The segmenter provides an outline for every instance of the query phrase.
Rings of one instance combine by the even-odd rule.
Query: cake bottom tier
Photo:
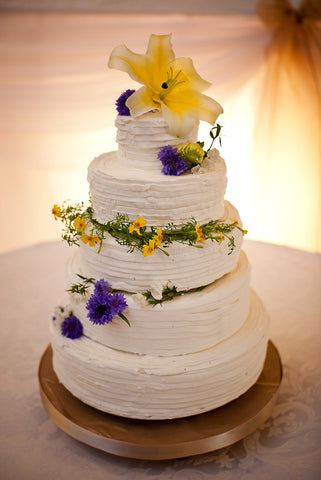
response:
[[[210,348],[195,353],[166,357],[134,354],[110,348],[89,339],[85,335],[74,341],[62,336],[58,324],[51,322],[51,335],[53,351],[53,365],[58,378],[73,395],[85,403],[105,412],[130,418],[158,420],[184,417],[202,413],[223,405],[238,397],[250,388],[256,381],[260,374],[264,364],[268,339],[269,320],[261,299],[252,291],[249,315],[240,329],[229,338]]]

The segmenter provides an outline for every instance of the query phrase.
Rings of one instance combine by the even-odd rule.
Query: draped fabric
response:
[[[253,154],[251,168],[251,204],[256,206],[252,209],[251,225],[260,217],[255,234],[272,242],[277,231],[278,242],[292,244],[312,250],[321,249],[321,33],[319,21],[321,21],[321,1],[305,0],[296,11],[287,0],[260,0],[257,10],[260,17],[274,35],[267,51],[266,67],[261,100],[257,114],[257,121],[253,137]]]
[[[138,87],[125,73],[107,69],[107,60],[112,47],[123,43],[136,52],[144,52],[150,33],[172,33],[175,55],[193,57],[197,71],[213,84],[207,93],[223,105],[225,112],[218,120],[223,127],[223,155],[227,162],[229,182],[227,196],[239,209],[250,237],[312,250],[320,249],[320,73],[320,38],[318,2],[306,1],[296,13],[285,1],[260,2],[258,9],[259,16],[252,15],[116,14],[37,13],[4,14],[0,15],[0,87],[1,223],[6,233],[0,236],[0,251],[58,237],[60,229],[50,214],[52,205],[67,199],[87,201],[86,168],[93,157],[116,147],[114,121],[115,116],[114,101],[124,89]],[[201,124],[200,140],[208,140],[208,124]]]

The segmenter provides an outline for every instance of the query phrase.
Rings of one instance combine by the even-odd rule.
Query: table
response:
[[[260,429],[236,444],[213,453],[176,460],[154,462],[121,458],[97,450],[78,442],[58,429],[46,414],[39,395],[37,371],[40,358],[49,342],[48,327],[52,310],[64,293],[64,265],[71,252],[69,247],[60,242],[43,243],[0,255],[1,286],[0,293],[2,315],[0,340],[1,384],[1,431],[0,477],[6,480],[20,479],[29,480],[115,479],[143,480],[153,478],[183,480],[246,480],[279,478],[286,479],[320,479],[321,439],[321,364],[320,360],[321,316],[321,255],[265,243],[246,240],[244,247],[252,266],[252,285],[266,304],[271,317],[271,337],[282,358],[284,375],[272,417]]]

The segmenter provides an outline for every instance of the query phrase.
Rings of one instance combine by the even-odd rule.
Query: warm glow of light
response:
[[[273,30],[254,15],[171,16],[167,15],[59,15],[3,15],[0,20],[3,45],[0,54],[2,73],[0,80],[0,100],[2,111],[0,118],[0,139],[1,161],[0,187],[3,201],[0,205],[1,222],[10,233],[1,237],[0,252],[51,239],[58,239],[60,235],[59,222],[54,221],[50,212],[53,205],[69,199],[75,202],[88,199],[87,168],[91,160],[104,152],[117,149],[114,102],[121,92],[138,86],[121,72],[107,70],[107,60],[116,40],[132,46],[133,50],[143,52],[151,32],[161,33],[165,24],[167,33],[172,32],[177,56],[191,56],[200,75],[214,84],[206,93],[222,105],[225,112],[218,120],[223,127],[222,154],[227,164],[228,185],[226,197],[239,210],[244,226],[249,232],[247,237],[314,251],[321,251],[321,107],[320,83],[321,69],[320,52],[313,43],[316,36],[304,34],[295,16],[281,15],[275,2],[275,20],[293,23],[281,28],[276,42]],[[208,140],[209,124],[201,124],[199,140]],[[312,18],[305,26],[313,28]],[[300,32],[293,43],[291,35]]]
[[[226,195],[226,199],[230,201],[238,209],[245,228],[250,230],[248,238],[255,237],[255,229],[249,227],[251,209],[250,202],[250,178],[251,158],[253,131],[253,125],[256,107],[256,102],[259,78],[259,74],[254,78],[240,91],[231,97],[224,104],[224,114],[219,117],[217,122],[223,126],[221,135],[222,145],[221,149],[217,140],[213,146],[219,149],[227,165],[227,173],[228,181]],[[199,139],[209,139],[208,132],[209,128],[208,124],[201,123],[200,128]]]

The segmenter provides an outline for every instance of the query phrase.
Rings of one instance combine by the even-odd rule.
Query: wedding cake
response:
[[[64,223],[62,236],[69,244],[78,246],[66,267],[67,297],[57,308],[50,324],[54,369],[61,383],[78,399],[104,412],[136,419],[170,419],[200,414],[228,403],[245,392],[255,383],[263,368],[267,348],[269,321],[263,304],[250,287],[250,269],[246,255],[241,249],[244,231],[237,209],[224,199],[227,181],[225,163],[212,142],[219,138],[220,126],[215,122],[222,109],[218,103],[203,94],[210,84],[199,76],[189,58],[175,58],[170,35],[151,35],[146,54],[136,54],[123,45],[113,49],[108,65],[126,72],[143,86],[136,91],[126,90],[116,102],[118,113],[116,120],[118,151],[105,153],[92,161],[88,169],[90,204],[53,206],[52,213]],[[211,145],[206,151],[197,138],[200,119],[211,123]]]

